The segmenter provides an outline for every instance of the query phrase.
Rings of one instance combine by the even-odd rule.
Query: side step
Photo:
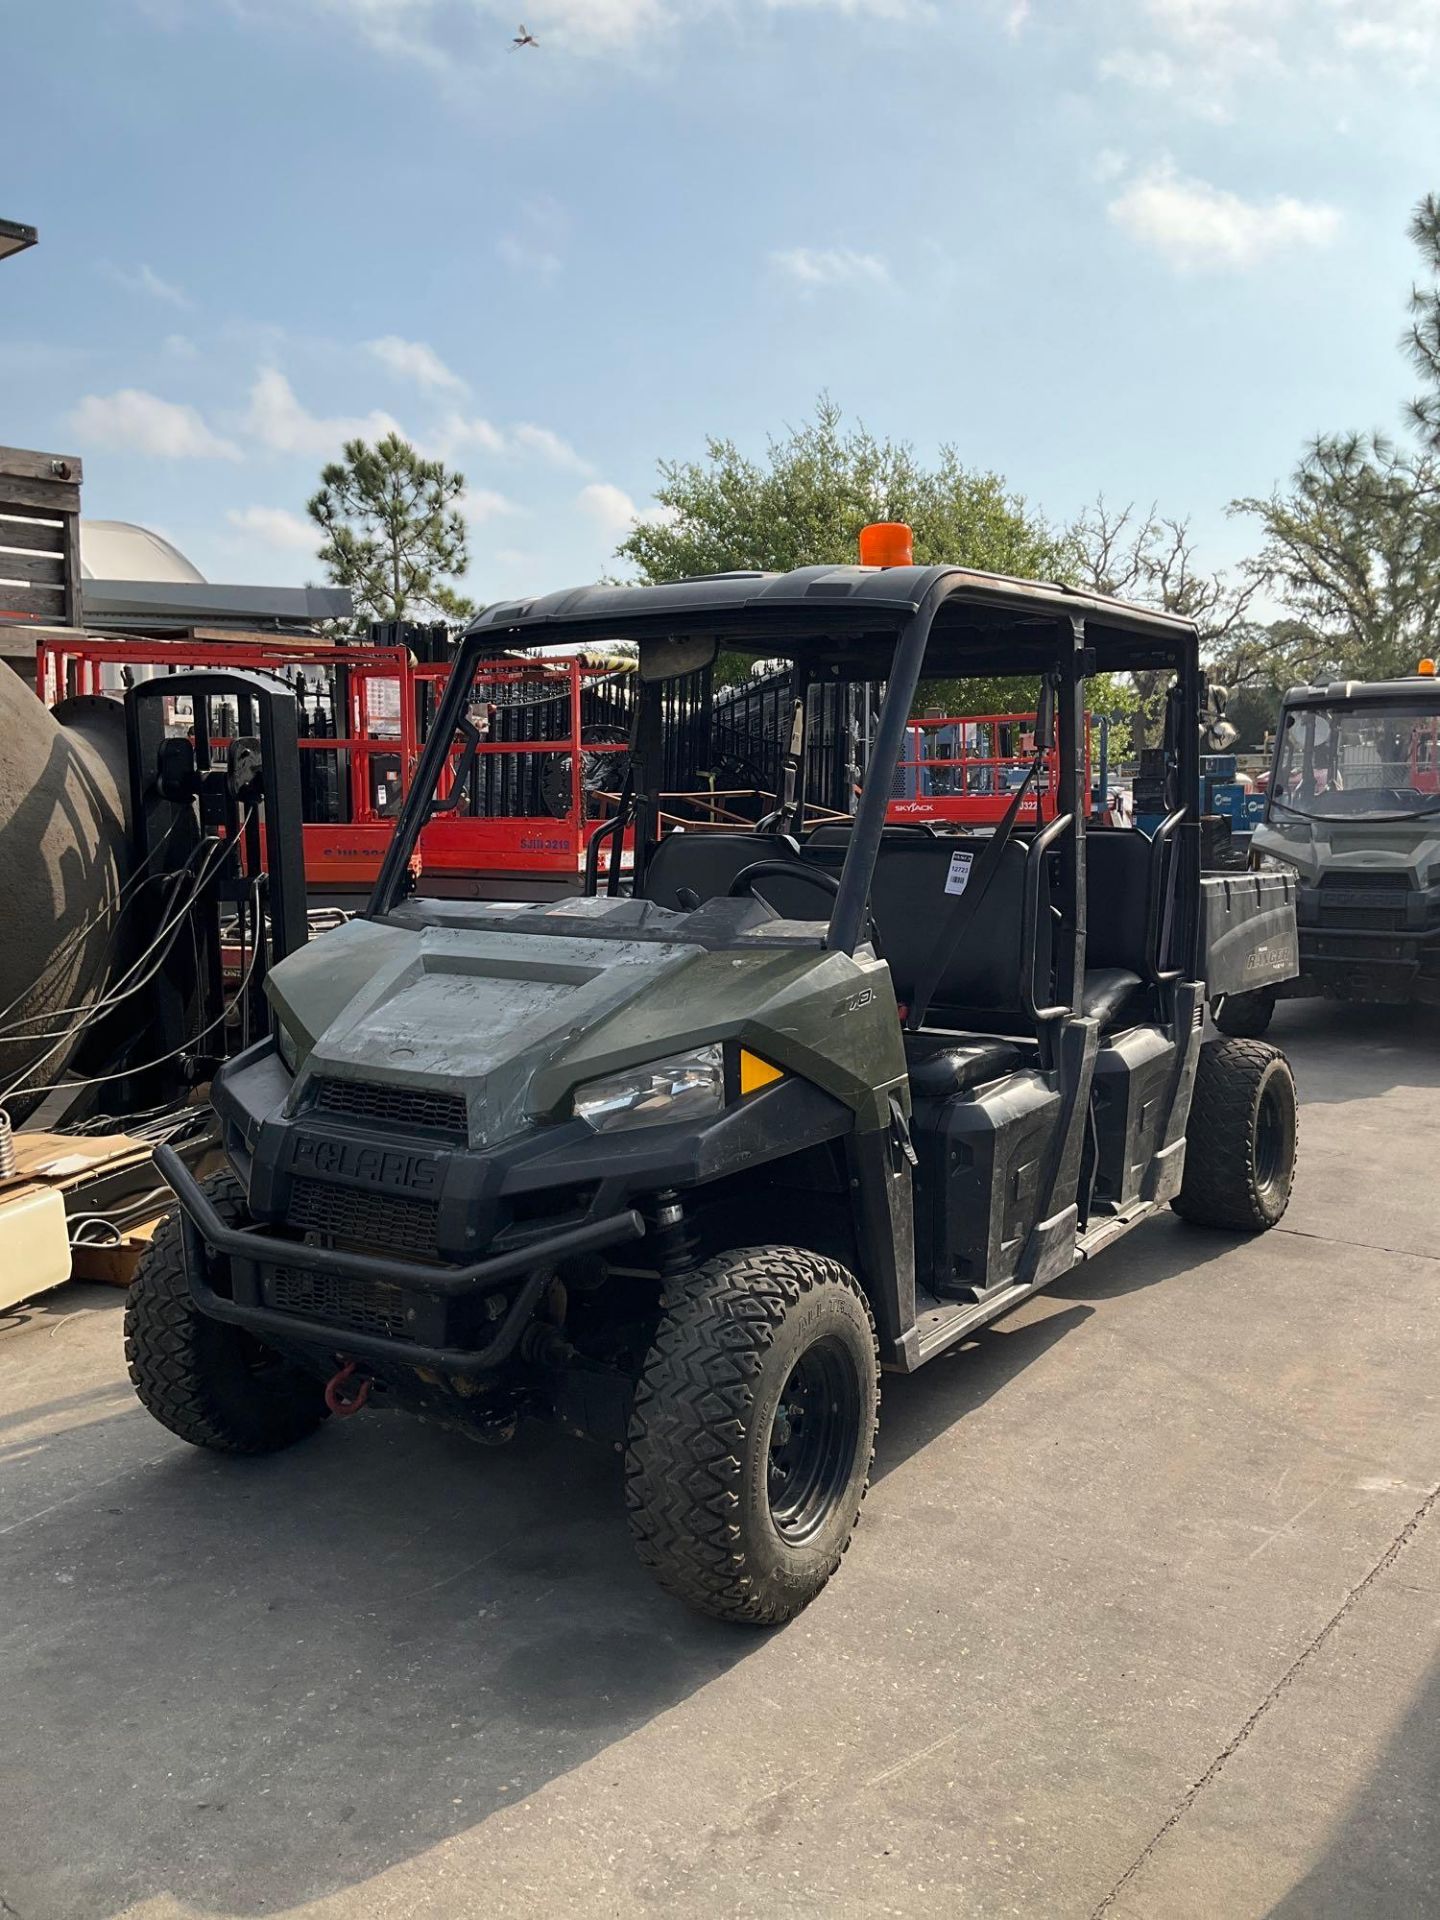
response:
[[[917,1288],[917,1315],[911,1339],[907,1343],[909,1365],[904,1369],[911,1372],[970,1333],[980,1329],[1048,1283],[1042,1282],[1017,1282],[976,1303],[943,1303]]]
[[[916,1323],[904,1346],[901,1369],[912,1372],[971,1333],[980,1330],[1060,1276],[1051,1273],[1043,1279],[1031,1282],[1018,1281],[975,1303],[945,1303],[917,1288]],[[1119,1214],[1099,1221],[1077,1240],[1072,1265],[1088,1260],[1159,1209],[1154,1201],[1141,1199]]]

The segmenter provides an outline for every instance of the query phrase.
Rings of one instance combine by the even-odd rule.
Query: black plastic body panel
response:
[[[1091,1212],[1123,1209],[1141,1197],[1146,1173],[1163,1140],[1170,1115],[1169,1098],[1176,1057],[1175,1042],[1157,1027],[1144,1026],[1117,1035],[1102,1044],[1097,1057],[1094,1080],[1096,1160]]]
[[[269,1040],[239,1056],[216,1082],[215,1096],[233,1169],[245,1184],[257,1229],[230,1263],[229,1295],[221,1295],[199,1271],[191,1280],[204,1310],[273,1333],[286,1329],[291,1340],[418,1365],[476,1372],[495,1332],[491,1297],[501,1282],[543,1271],[576,1250],[576,1234],[602,1246],[627,1235],[609,1230],[667,1187],[686,1193],[851,1133],[855,1118],[845,1106],[799,1076],[789,1076],[702,1122],[605,1134],[575,1120],[529,1130],[497,1150],[482,1153],[410,1137],[333,1115],[283,1112],[291,1080]],[[433,1246],[370,1241],[363,1253],[353,1234],[337,1246],[301,1230],[293,1208],[301,1182],[333,1200],[380,1211],[423,1207],[436,1228]],[[877,1317],[895,1324],[897,1273],[913,1287],[905,1237],[877,1229],[870,1238],[889,1247]],[[289,1298],[321,1303],[329,1297],[322,1282],[343,1283],[333,1297],[347,1315],[329,1324],[319,1310],[291,1317],[275,1306],[277,1277],[285,1275]],[[404,1335],[388,1335],[356,1318],[366,1288],[379,1291]],[[199,1211],[192,1182],[171,1179],[192,1224]],[[888,1187],[874,1195],[876,1205],[888,1206]],[[290,1270],[313,1277],[302,1288]]]
[[[1292,874],[1268,873],[1205,875],[1201,882],[1201,934],[1198,971],[1212,998],[1277,984],[1295,976],[1300,968],[1296,913],[1296,883]]]
[[[919,1163],[916,1175],[916,1256],[919,1281],[939,1298],[968,1298],[975,1289],[1002,1286],[1014,1278],[1026,1240],[1040,1216],[1046,1163],[1063,1110],[1057,1074],[1026,1068],[973,1092],[938,1101],[917,1101],[912,1126]]]

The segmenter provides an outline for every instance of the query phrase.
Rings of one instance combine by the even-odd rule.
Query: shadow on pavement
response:
[[[1092,1308],[1079,1305],[1033,1319],[995,1324],[934,1359],[912,1376],[885,1374],[882,1386],[882,1416],[872,1477],[872,1486],[982,1405],[1091,1315]]]
[[[0,1891],[18,1915],[97,1920],[164,1895],[199,1911],[259,1915],[355,1886],[516,1803],[714,1680],[764,1643],[762,1636],[709,1622],[667,1599],[633,1558],[625,1528],[619,1459],[532,1428],[498,1451],[385,1414],[328,1429],[290,1453],[252,1462],[192,1453],[131,1406],[39,1437],[45,1479],[34,1486],[38,1509],[9,1526],[0,1547],[0,1631],[5,1675],[0,1757],[6,1800]]]

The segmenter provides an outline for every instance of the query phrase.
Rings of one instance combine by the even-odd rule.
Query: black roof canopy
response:
[[[593,585],[488,607],[471,622],[466,639],[500,645],[596,645],[606,640],[714,633],[723,645],[741,651],[781,653],[820,670],[856,677],[884,677],[887,656],[900,629],[931,595],[939,598],[926,661],[927,672],[1030,672],[1055,649],[1057,624],[1081,619],[1102,671],[1182,658],[1199,644],[1194,623],[1148,608],[1059,585],[949,567],[812,566],[785,573],[746,572],[708,575],[656,586]]]
[[[1430,674],[1416,674],[1399,679],[1367,682],[1349,681],[1332,683],[1327,686],[1309,685],[1293,687],[1285,693],[1283,703],[1284,707],[1311,707],[1341,704],[1358,705],[1392,705],[1413,703],[1418,707],[1432,709],[1440,705],[1440,677]]]

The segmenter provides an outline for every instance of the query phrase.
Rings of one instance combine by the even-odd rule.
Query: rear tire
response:
[[[1282,1050],[1258,1040],[1229,1038],[1201,1046],[1187,1135],[1185,1168],[1181,1189],[1171,1204],[1175,1211],[1193,1224],[1245,1232],[1264,1231],[1278,1223],[1290,1199],[1298,1133],[1298,1115],[1294,1076]]]
[[[1268,1030],[1275,1010],[1276,997],[1273,989],[1261,989],[1224,996],[1213,1016],[1216,1028],[1225,1035],[1238,1038],[1259,1038]]]
[[[667,1284],[662,1317],[637,1387],[626,1459],[627,1503],[636,1553],[668,1592],[717,1618],[759,1625],[777,1624],[796,1616],[824,1588],[850,1542],[867,1486],[878,1419],[879,1385],[876,1338],[868,1306],[854,1277],[839,1263],[791,1247],[765,1247],[728,1252]]]
[[[202,1314],[195,1304],[186,1277],[178,1208],[161,1225],[140,1263],[126,1299],[125,1351],[130,1377],[142,1404],[162,1425],[191,1444],[218,1452],[254,1455],[280,1450],[310,1435],[326,1417],[323,1383],[274,1353],[246,1331]],[[231,1174],[222,1171],[202,1183],[209,1199],[227,1226],[245,1226],[249,1219],[244,1192]]]

